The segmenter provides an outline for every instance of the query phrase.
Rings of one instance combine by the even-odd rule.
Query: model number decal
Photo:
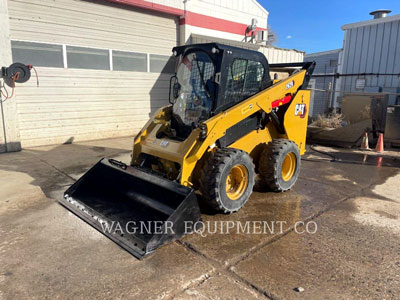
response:
[[[241,112],[243,113],[241,114],[244,114],[248,112],[248,111],[253,109],[253,104],[249,104],[249,105],[243,108]]]
[[[300,116],[300,118],[304,118],[306,113],[306,104],[302,103],[300,104],[296,104],[295,109],[295,116]]]

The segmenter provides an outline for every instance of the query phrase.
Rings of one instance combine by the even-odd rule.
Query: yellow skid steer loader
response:
[[[170,79],[169,105],[156,112],[135,137],[130,165],[111,159],[103,158],[66,191],[60,203],[134,255],[141,258],[153,252],[157,247],[179,238],[192,231],[195,223],[201,219],[198,201],[218,212],[229,213],[238,211],[250,198],[257,173],[270,189],[277,192],[286,191],[296,183],[300,169],[300,156],[304,154],[310,94],[307,88],[315,63],[270,64],[262,53],[214,43],[174,47],[173,52],[176,59],[176,73]],[[289,77],[282,80],[271,80],[270,72],[289,72]]]

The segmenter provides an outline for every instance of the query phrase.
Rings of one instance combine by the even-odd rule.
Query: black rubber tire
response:
[[[199,189],[208,207],[217,212],[230,213],[238,211],[248,200],[252,192],[255,181],[255,168],[252,160],[246,152],[237,149],[227,148],[223,148],[217,150],[206,162],[201,172],[199,183],[201,184]],[[248,175],[247,187],[240,198],[236,200],[229,199],[226,192],[226,179],[232,168],[238,164],[242,165],[246,168]]]
[[[272,191],[279,192],[283,192],[288,190],[292,188],[295,184],[298,178],[300,171],[301,162],[301,158],[299,150],[296,144],[292,141],[285,139],[275,139],[267,145],[260,156],[258,169],[260,175],[264,182]],[[296,160],[296,168],[291,178],[287,181],[283,180],[282,175],[282,165],[285,157],[290,152],[294,153]]]

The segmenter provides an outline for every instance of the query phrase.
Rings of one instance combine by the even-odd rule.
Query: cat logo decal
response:
[[[304,118],[306,114],[307,110],[306,109],[306,104],[302,103],[298,104],[296,104],[295,109],[295,116],[300,116],[300,118]]]

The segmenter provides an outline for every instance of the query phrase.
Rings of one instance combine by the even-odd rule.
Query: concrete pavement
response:
[[[284,229],[265,234],[247,234],[233,231],[229,234],[193,234],[157,250],[152,256],[139,261],[55,202],[73,182],[102,157],[112,157],[128,162],[133,138],[116,139],[28,149],[20,153],[0,154],[0,299],[226,299],[400,299],[400,205],[399,194],[400,176],[397,159],[385,158],[377,168],[374,158],[368,158],[363,165],[361,154],[342,154],[335,149],[323,148],[339,157],[339,161],[330,162],[330,157],[313,152],[303,160],[300,178],[293,190],[282,194],[270,193],[259,183],[245,207],[234,215],[203,215],[203,220],[212,224],[221,221],[263,221],[269,224],[278,221],[284,222]],[[296,233],[293,226],[299,221],[316,223],[316,234]],[[304,292],[295,292],[298,287],[304,288]],[[298,226],[299,232],[306,226]]]

